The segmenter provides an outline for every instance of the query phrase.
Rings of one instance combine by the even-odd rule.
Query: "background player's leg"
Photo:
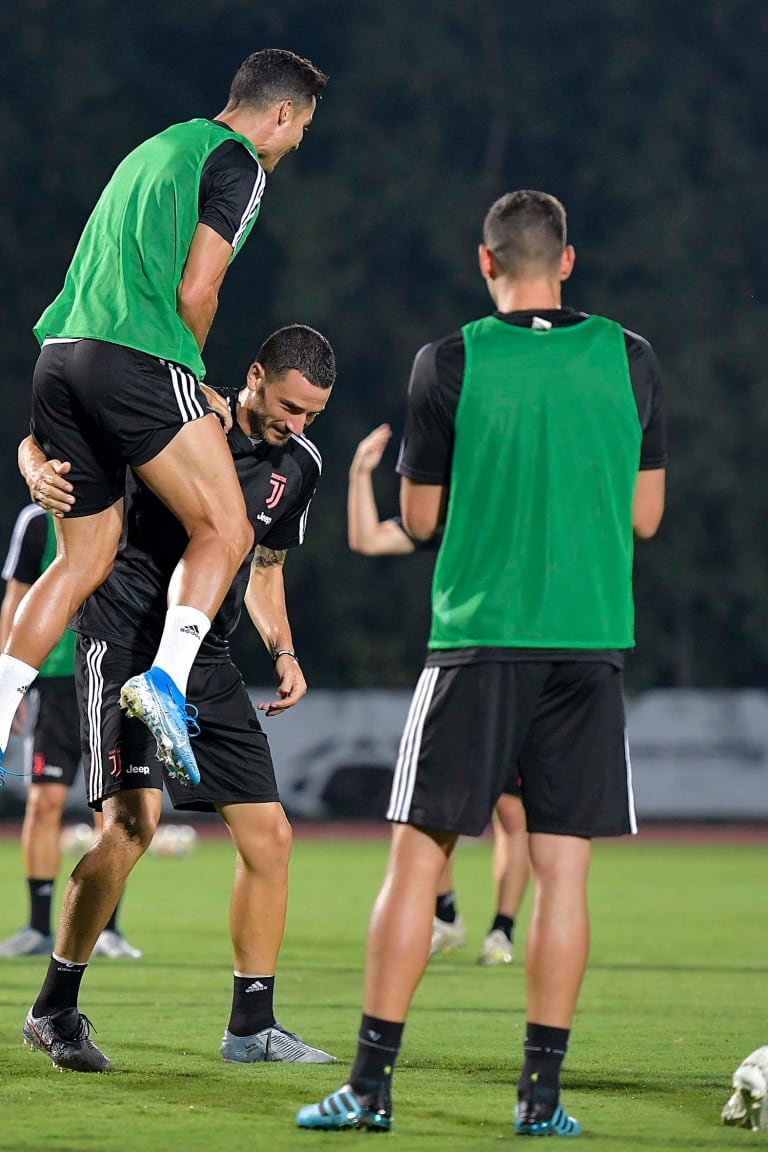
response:
[[[466,945],[467,940],[466,927],[458,911],[454,888],[453,871],[453,854],[446,859],[438,878],[430,950],[430,956],[451,951]]]
[[[49,954],[53,945],[51,930],[51,907],[54,884],[60,861],[60,835],[61,817],[68,789],[64,784],[37,784],[33,781],[28,788],[21,838],[24,872],[29,893],[30,914],[27,926],[0,943],[0,959],[15,956]]]
[[[494,918],[483,945],[479,963],[487,966],[504,965],[513,960],[513,936],[515,920],[527,885],[529,868],[528,845],[525,812],[520,797],[503,792],[498,799],[493,815],[494,837],[493,869],[494,887],[496,902]]]
[[[24,596],[16,612],[4,653],[0,658],[0,749],[6,749],[12,721],[20,700],[35,678],[40,667],[62,636],[69,620],[91,592],[99,586],[109,573],[116,553],[122,526],[122,500],[96,515],[56,520],[57,556]]]

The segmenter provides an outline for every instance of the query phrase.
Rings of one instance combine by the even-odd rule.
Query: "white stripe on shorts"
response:
[[[90,754],[90,765],[87,783],[87,798],[89,803],[101,799],[103,794],[102,733],[103,676],[101,671],[103,659],[107,649],[107,642],[91,638],[86,656],[87,679],[86,692],[86,703],[88,722],[88,739]]]
[[[624,739],[625,761],[627,780],[628,813],[631,833],[636,835],[638,830],[632,779],[632,773],[628,734],[626,727],[624,728]]]
[[[407,823],[415,784],[423,731],[426,718],[440,671],[439,667],[423,669],[415,688],[401,740],[393,778],[387,819]]]
[[[169,371],[180,415],[184,423],[205,415],[204,411],[195,394],[195,377],[177,365],[167,361],[160,361],[167,367]]]

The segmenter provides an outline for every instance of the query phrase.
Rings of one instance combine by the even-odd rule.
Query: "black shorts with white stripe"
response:
[[[31,432],[35,440],[48,457],[69,461],[72,466],[67,478],[72,483],[76,501],[70,516],[92,515],[109,507],[123,496],[126,467],[143,465],[161,452],[185,424],[206,415],[210,410],[195,376],[185,368],[124,346],[90,339],[47,341],[42,347],[33,376]]]
[[[387,818],[394,822],[469,835],[482,834],[500,794],[510,790],[510,781],[518,781],[529,831],[592,838],[637,832],[625,720],[622,671],[610,662],[587,660],[562,662],[490,662],[450,667],[426,667],[417,683],[399,749]]]
[[[34,728],[31,785],[60,784],[71,787],[76,779],[81,759],[80,728],[74,676],[39,677],[35,683],[38,700],[38,710]]]
[[[145,658],[119,646],[89,636],[78,637],[76,675],[87,802],[93,808],[100,811],[103,800],[124,790],[165,787],[175,809],[212,812],[229,804],[268,803],[280,801],[268,742],[238,669],[229,661],[194,664],[189,680],[186,700],[198,708],[199,733],[192,740],[201,779],[196,787],[186,787],[166,775],[155,754],[155,741],[142,721],[127,716],[119,707],[120,690],[125,681],[145,668]]]

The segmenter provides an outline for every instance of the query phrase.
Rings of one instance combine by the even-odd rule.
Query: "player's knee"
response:
[[[151,843],[157,827],[158,821],[154,814],[142,807],[126,806],[121,806],[116,809],[110,822],[115,834],[122,839],[129,848],[138,855],[143,854]]]
[[[243,563],[253,547],[255,536],[254,530],[246,516],[233,525],[228,527],[229,548],[235,559],[236,567]]]
[[[285,815],[281,812],[279,818],[275,820],[271,833],[273,859],[282,867],[287,868],[292,846],[292,830]]]
[[[64,799],[58,793],[58,789],[40,785],[34,785],[29,788],[26,806],[26,816],[28,820],[46,822],[60,821],[63,811]]]

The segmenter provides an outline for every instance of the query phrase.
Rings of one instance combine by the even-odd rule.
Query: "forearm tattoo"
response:
[[[260,545],[256,545],[252,562],[252,568],[257,569],[263,569],[283,565],[286,554],[286,550],[274,550]]]

